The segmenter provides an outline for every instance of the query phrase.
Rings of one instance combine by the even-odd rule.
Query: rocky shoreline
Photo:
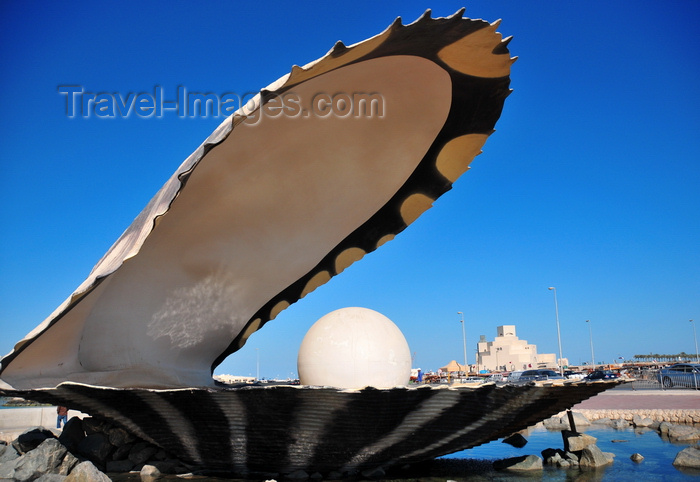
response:
[[[83,419],[72,417],[57,438],[54,432],[43,427],[36,427],[28,429],[9,444],[0,443],[0,480],[54,482],[111,481],[105,473],[125,473],[135,470],[139,472],[144,480],[148,478],[152,480],[164,474],[185,474],[191,471],[184,464],[158,447],[136,437],[125,430],[98,418],[87,417]]]
[[[700,424],[700,409],[576,409],[572,412],[581,414],[591,421],[606,419],[614,420],[618,419],[632,422],[637,417],[646,418],[658,422],[665,422],[685,424]],[[567,412],[563,411],[551,418],[560,418],[565,416]]]

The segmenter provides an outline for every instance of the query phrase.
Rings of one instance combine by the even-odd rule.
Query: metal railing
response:
[[[700,376],[695,373],[684,373],[662,374],[659,369],[643,369],[641,370],[631,371],[627,374],[636,381],[622,385],[615,389],[622,390],[655,390],[700,389]]]
[[[667,373],[660,372],[658,376],[663,389],[684,388],[691,388],[696,390],[700,388],[700,378],[696,372],[665,372]]]

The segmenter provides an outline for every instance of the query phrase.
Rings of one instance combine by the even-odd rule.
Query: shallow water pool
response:
[[[700,470],[677,469],[672,463],[677,453],[692,443],[674,444],[654,430],[629,428],[621,430],[595,424],[589,427],[580,427],[579,431],[584,432],[597,438],[597,445],[604,452],[614,453],[616,457],[614,463],[603,468],[585,471],[578,468],[564,469],[546,466],[543,472],[534,476],[516,476],[488,470],[487,473],[474,474],[474,478],[463,476],[454,480],[501,480],[592,481],[634,481],[639,482],[651,480],[677,481],[700,480]],[[492,460],[533,454],[541,457],[541,451],[547,448],[563,449],[563,440],[560,431],[550,431],[543,428],[535,428],[524,434],[529,443],[520,449],[498,441],[449,455],[442,459],[473,459]],[[634,453],[639,453],[644,456],[644,460],[638,464],[629,458]],[[484,479],[485,474],[489,479]]]

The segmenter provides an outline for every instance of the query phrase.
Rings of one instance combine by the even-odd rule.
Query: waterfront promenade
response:
[[[599,394],[574,406],[572,410],[593,409],[695,409],[700,411],[700,390],[627,390],[613,389]]]

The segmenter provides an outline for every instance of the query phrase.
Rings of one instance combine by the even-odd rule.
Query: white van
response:
[[[504,381],[504,377],[502,373],[492,373],[487,377],[486,381],[489,382],[499,382]]]

